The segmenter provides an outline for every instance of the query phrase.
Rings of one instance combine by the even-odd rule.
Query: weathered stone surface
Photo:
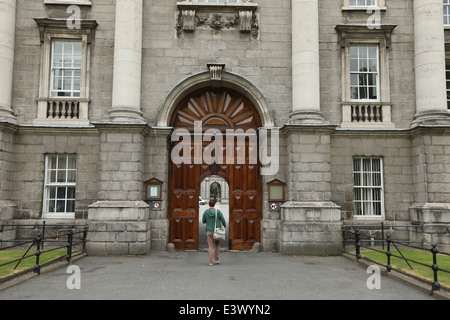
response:
[[[420,1],[389,0],[385,9],[380,12],[381,30],[391,30],[387,40],[374,30],[377,37],[366,36],[382,46],[380,60],[385,62],[380,90],[380,110],[390,111],[390,126],[353,123],[352,130],[342,125],[349,91],[346,87],[348,75],[342,73],[347,46],[336,28],[361,30],[370,17],[365,10],[348,10],[340,0],[321,0],[318,9],[319,43],[296,42],[294,53],[292,39],[311,39],[313,34],[292,29],[298,24],[309,24],[317,18],[316,13],[301,21],[294,21],[293,12],[304,13],[302,1],[295,1],[295,12],[291,0],[260,0],[247,3],[255,12],[241,21],[241,28],[252,31],[243,34],[235,17],[238,13],[233,5],[208,4],[208,18],[222,11],[233,12],[232,16],[195,22],[195,13],[190,22],[196,31],[179,33],[179,8],[176,3],[165,0],[143,1],[142,42],[137,33],[120,40],[135,39],[134,78],[123,86],[113,84],[116,28],[116,0],[95,0],[92,5],[80,6],[81,19],[98,23],[89,45],[89,80],[88,124],[60,119],[40,125],[32,125],[37,118],[40,93],[48,89],[50,76],[41,70],[42,62],[51,58],[42,56],[41,32],[33,17],[67,19],[66,5],[51,5],[44,1],[24,0],[15,2],[15,12],[9,6],[5,18],[15,20],[14,47],[10,41],[14,23],[4,25],[8,51],[0,53],[1,65],[14,67],[5,71],[1,82],[0,125],[0,201],[11,201],[14,205],[0,204],[0,221],[40,221],[46,218],[44,213],[45,157],[49,154],[77,154],[75,216],[65,220],[87,222],[91,239],[89,250],[91,254],[134,254],[151,249],[165,251],[169,240],[168,188],[169,174],[167,141],[172,128],[157,127],[161,119],[170,119],[173,109],[187,94],[211,84],[207,64],[225,64],[222,81],[213,82],[217,89],[224,85],[223,79],[229,76],[228,86],[243,93],[260,108],[261,115],[271,126],[280,127],[280,167],[277,173],[264,179],[260,244],[264,251],[319,253],[336,251],[341,243],[337,236],[339,223],[419,223],[425,226],[400,233],[401,238],[448,244],[450,181],[450,132],[445,101],[444,42],[450,42],[450,32],[442,28],[442,0]],[[353,157],[379,157],[383,159],[384,213],[372,220],[362,220],[354,214]],[[274,178],[286,181],[286,202],[282,212],[269,212],[267,182]],[[155,177],[163,182],[161,211],[151,211],[144,205],[144,182]],[[316,71],[311,75],[293,73],[293,67],[307,70],[304,60]],[[138,120],[139,124],[117,121],[111,125],[110,114],[114,120]],[[167,108],[162,108],[170,94],[176,95]],[[425,60],[429,54],[436,55],[428,68]],[[205,75],[208,82],[198,83],[193,80]],[[425,19],[437,15],[428,29]],[[312,47],[315,57],[301,57],[298,53],[307,55]],[[123,27],[140,26],[140,20]],[[430,101],[426,93],[438,92]],[[430,76],[416,78],[416,72]],[[210,28],[213,20],[221,26]],[[297,82],[302,77],[311,82]],[[430,35],[431,30],[439,30],[435,35]],[[439,48],[430,53],[427,48]],[[139,93],[127,96],[132,90]]]
[[[131,202],[125,201],[106,201],[93,203],[90,207],[88,223],[89,227],[87,247],[87,254],[92,255],[141,255],[149,253],[151,246],[151,231],[149,217],[149,205],[142,201]]]

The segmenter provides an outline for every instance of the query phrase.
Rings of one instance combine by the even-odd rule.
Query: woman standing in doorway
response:
[[[214,231],[215,227],[220,228],[221,224],[226,228],[226,222],[221,211],[215,208],[215,200],[210,198],[209,205],[209,209],[205,210],[202,220],[203,223],[206,223],[206,228],[207,238],[209,250],[209,265],[212,266],[215,264],[220,264],[219,260],[220,244],[221,246],[220,240],[213,239]],[[217,222],[216,219],[216,211],[217,213]]]

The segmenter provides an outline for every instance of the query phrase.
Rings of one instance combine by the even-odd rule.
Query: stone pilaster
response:
[[[144,122],[140,108],[141,104],[141,83],[142,61],[142,43],[143,21],[143,0],[116,0],[116,7],[115,42],[114,61],[112,108],[110,111],[110,119],[119,122]]]
[[[326,123],[320,109],[320,76],[319,53],[319,9],[318,0],[292,0],[292,104],[292,113],[290,117],[290,123]]]
[[[142,179],[143,165],[143,137],[141,133],[143,129],[140,127],[127,128],[120,126],[110,126],[112,127],[102,129],[100,147],[99,180],[99,192],[98,199],[102,201],[135,201],[142,200],[143,194],[143,183]]]
[[[17,122],[12,109],[12,93],[13,73],[14,55],[16,19],[16,0],[5,0],[0,3],[0,36],[1,34],[0,50],[0,121],[5,121],[15,123]]]
[[[446,93],[445,58],[445,41],[443,23],[443,5],[441,0],[414,0],[414,30],[415,52],[416,105],[416,113],[413,126],[420,124],[450,124],[450,115],[447,110]]]
[[[281,206],[281,218],[278,222],[278,247],[281,253],[286,254],[324,255],[341,254],[341,228],[342,224],[340,207],[331,201],[331,136],[334,126],[314,125],[285,125],[284,130],[288,144],[287,150],[288,158],[287,193],[287,202]]]
[[[438,244],[438,248],[443,251],[447,251],[450,246],[449,232],[450,228],[450,176],[447,172],[447,168],[450,161],[450,149],[447,144],[450,140],[450,129],[447,127],[441,127],[419,127],[412,130],[413,134],[412,139],[412,159],[414,179],[415,195],[415,201],[410,208],[410,217],[411,221],[421,225],[421,228],[412,228],[411,236],[416,240],[421,241],[430,246],[433,242]]]
[[[101,133],[100,141],[99,184],[98,201],[91,205],[88,212],[89,237],[88,254],[95,255],[126,255],[147,254],[151,246],[151,225],[149,219],[149,205],[143,201],[144,192],[143,173],[143,159],[144,139],[143,132],[146,127],[145,125],[119,124],[110,123],[106,124],[96,124]]]
[[[13,187],[12,175],[14,159],[13,158],[13,152],[14,134],[17,129],[16,125],[6,122],[0,122],[0,225],[8,222],[14,218],[16,212],[17,206],[16,204],[10,201]]]

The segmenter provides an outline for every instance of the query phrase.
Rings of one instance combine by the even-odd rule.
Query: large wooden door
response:
[[[254,157],[257,152],[257,141],[250,139],[240,140],[236,139],[231,143],[226,143],[226,129],[256,130],[261,126],[260,117],[253,105],[243,96],[233,91],[226,89],[209,89],[194,93],[182,101],[175,111],[171,122],[174,129],[182,128],[194,134],[194,122],[199,120],[202,124],[202,133],[209,129],[217,129],[222,133],[223,139],[222,149],[215,149],[214,156],[217,161],[213,163],[194,164],[193,156],[198,153],[193,142],[190,151],[192,158],[190,163],[175,164],[169,159],[169,199],[168,216],[170,224],[169,241],[174,243],[176,249],[198,249],[199,195],[199,186],[204,177],[211,175],[218,175],[224,178],[228,183],[230,188],[229,219],[230,229],[231,249],[238,250],[250,250],[255,242],[260,242],[260,224],[262,217],[262,181],[259,170],[259,164]],[[226,156],[231,154],[236,158],[232,165],[226,162]],[[203,152],[212,142],[202,141],[201,146]],[[242,154],[245,149],[245,161],[238,160],[237,156]],[[222,161],[218,160],[219,153],[223,156]],[[177,145],[173,144],[170,151]],[[250,157],[251,149],[253,157]]]

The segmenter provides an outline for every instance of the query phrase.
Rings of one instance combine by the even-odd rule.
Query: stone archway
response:
[[[211,80],[211,76],[210,72],[202,72],[191,76],[178,83],[167,95],[159,109],[157,126],[162,128],[171,127],[170,119],[173,114],[174,110],[186,96],[198,90],[210,87],[227,88],[235,91],[243,95],[253,104],[261,119],[261,126],[268,128],[275,127],[275,122],[272,110],[269,105],[267,99],[258,87],[249,80],[239,75],[232,73],[223,71],[221,79],[216,81]]]
[[[258,150],[257,141],[240,133],[239,137],[234,137],[219,148],[214,149],[214,162],[207,162],[203,157],[199,163],[195,154],[203,155],[217,138],[206,141],[201,139],[198,145],[194,138],[188,142],[187,148],[180,148],[181,143],[185,143],[189,136],[184,136],[182,140],[171,140],[176,142],[171,145],[171,156],[169,160],[168,209],[169,231],[169,242],[173,243],[176,249],[198,249],[199,193],[200,182],[207,176],[216,175],[227,181],[230,189],[229,195],[230,229],[231,248],[237,250],[250,250],[256,242],[260,242],[262,211],[262,178],[260,174],[260,165],[257,158],[251,158],[252,150]],[[205,87],[182,98],[170,117],[169,125],[176,131],[182,129],[184,133],[204,136],[213,129],[219,134],[228,135],[229,131],[238,130],[243,133],[254,132],[262,126],[262,122],[259,112],[250,100],[242,94],[229,88]],[[173,155],[181,152],[186,162],[178,163],[173,160]],[[221,155],[225,158],[231,154],[234,163],[218,161]],[[196,130],[195,123],[201,123],[202,127],[200,133]],[[243,161],[239,163],[233,159],[243,155]]]

